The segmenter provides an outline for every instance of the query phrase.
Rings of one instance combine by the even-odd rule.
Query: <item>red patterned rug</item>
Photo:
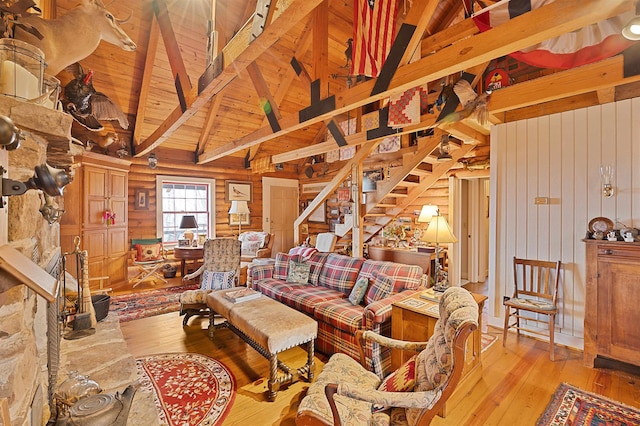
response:
[[[640,410],[589,392],[584,391],[562,382],[558,387],[544,413],[537,422],[537,426],[560,426],[564,425],[579,426],[625,426],[640,425]]]
[[[236,388],[235,378],[228,368],[219,362],[211,358],[200,354],[190,353],[172,353],[146,356],[137,360],[138,374],[141,384],[140,391],[153,393],[160,422],[169,426],[210,426],[222,424],[235,400]]]
[[[143,291],[124,295],[112,296],[110,303],[110,311],[119,315],[121,322],[163,314],[171,312],[175,312],[179,310],[179,300],[180,294],[186,290],[190,290],[199,288],[199,283],[190,283],[183,286],[179,286]]]

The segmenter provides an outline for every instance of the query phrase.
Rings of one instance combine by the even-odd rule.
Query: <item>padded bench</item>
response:
[[[213,291],[207,295],[207,306],[227,320],[225,325],[266,358],[270,361],[270,373],[268,383],[268,400],[274,400],[280,387],[296,382],[304,375],[310,383],[313,379],[315,366],[314,359],[314,341],[317,336],[318,328],[317,322],[311,318],[291,308],[263,295],[256,299],[239,302],[233,302],[225,297],[225,293],[237,290],[233,288]],[[307,356],[307,363],[302,367],[294,371],[277,358],[278,353],[302,344],[306,345]],[[282,371],[284,375],[279,375],[278,370]]]

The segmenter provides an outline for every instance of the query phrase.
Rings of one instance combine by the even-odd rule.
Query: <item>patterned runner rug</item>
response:
[[[178,311],[180,294],[186,290],[190,290],[199,288],[199,283],[190,283],[183,286],[179,286],[150,290],[111,297],[110,306],[110,311],[118,314],[121,322]]]
[[[147,356],[136,360],[141,387],[139,391],[153,393],[154,399],[161,424],[171,426],[210,426],[222,424],[234,402],[236,391],[236,384],[234,376],[226,366],[211,358],[200,354],[190,353],[173,353]]]
[[[589,392],[584,391],[563,382],[558,387],[544,413],[537,422],[537,426],[559,426],[563,425],[580,426],[601,426],[610,425],[623,426],[640,425],[640,410]]]

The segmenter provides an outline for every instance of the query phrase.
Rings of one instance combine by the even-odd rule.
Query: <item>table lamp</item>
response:
[[[239,232],[239,236],[241,232],[241,225],[243,220],[246,219],[246,215],[250,213],[250,211],[248,208],[247,201],[231,201],[231,207],[228,213],[237,215],[238,219]]]
[[[438,214],[433,216],[426,231],[421,236],[421,240],[427,242],[436,244],[434,279],[435,283],[434,290],[440,292],[445,291],[449,285],[447,275],[441,278],[442,272],[442,267],[439,262],[440,243],[452,243],[457,242],[457,238],[453,234],[452,230],[444,217]]]
[[[195,216],[191,215],[184,215],[181,220],[179,228],[182,229],[187,229],[184,233],[184,238],[189,240],[191,244],[197,244],[197,240],[194,240],[194,233],[191,229],[197,229],[198,227]]]

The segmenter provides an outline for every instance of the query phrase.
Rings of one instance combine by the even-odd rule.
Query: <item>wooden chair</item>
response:
[[[405,425],[410,418],[409,424],[428,425],[436,414],[440,413],[461,379],[465,363],[466,339],[478,326],[478,306],[471,294],[461,287],[451,287],[444,292],[439,305],[440,318],[436,323],[433,334],[428,342],[406,342],[385,337],[370,331],[356,333],[360,346],[361,364],[344,354],[334,354],[309,388],[299,407],[296,418],[296,425],[366,424]],[[382,345],[402,350],[421,351],[418,355],[383,380],[365,368],[364,340],[372,340]],[[405,382],[404,388],[395,391],[379,390],[381,383],[397,385],[401,381]],[[372,410],[376,403],[382,406],[380,411]],[[407,384],[412,378],[415,382],[413,386]]]
[[[514,258],[514,292],[511,298],[507,299],[503,302],[505,309],[505,319],[503,335],[503,347],[506,343],[508,328],[515,328],[520,336],[520,329],[533,334],[549,337],[550,355],[550,360],[554,361],[554,330],[555,318],[558,312],[557,301],[561,261],[545,261]],[[531,321],[538,323],[546,323],[548,327],[548,333],[529,327],[522,326],[521,319],[526,322]],[[533,313],[535,315],[521,315],[521,310]],[[540,319],[538,315],[546,315],[545,319]],[[509,323],[511,317],[515,318],[514,323]]]
[[[159,280],[166,284],[167,282],[162,273],[162,268],[166,260],[166,255],[161,238],[152,238],[150,239],[132,239],[131,244],[131,249],[133,253],[133,263],[138,269],[138,274],[129,281],[133,283],[134,288],[138,285],[147,280]]]

